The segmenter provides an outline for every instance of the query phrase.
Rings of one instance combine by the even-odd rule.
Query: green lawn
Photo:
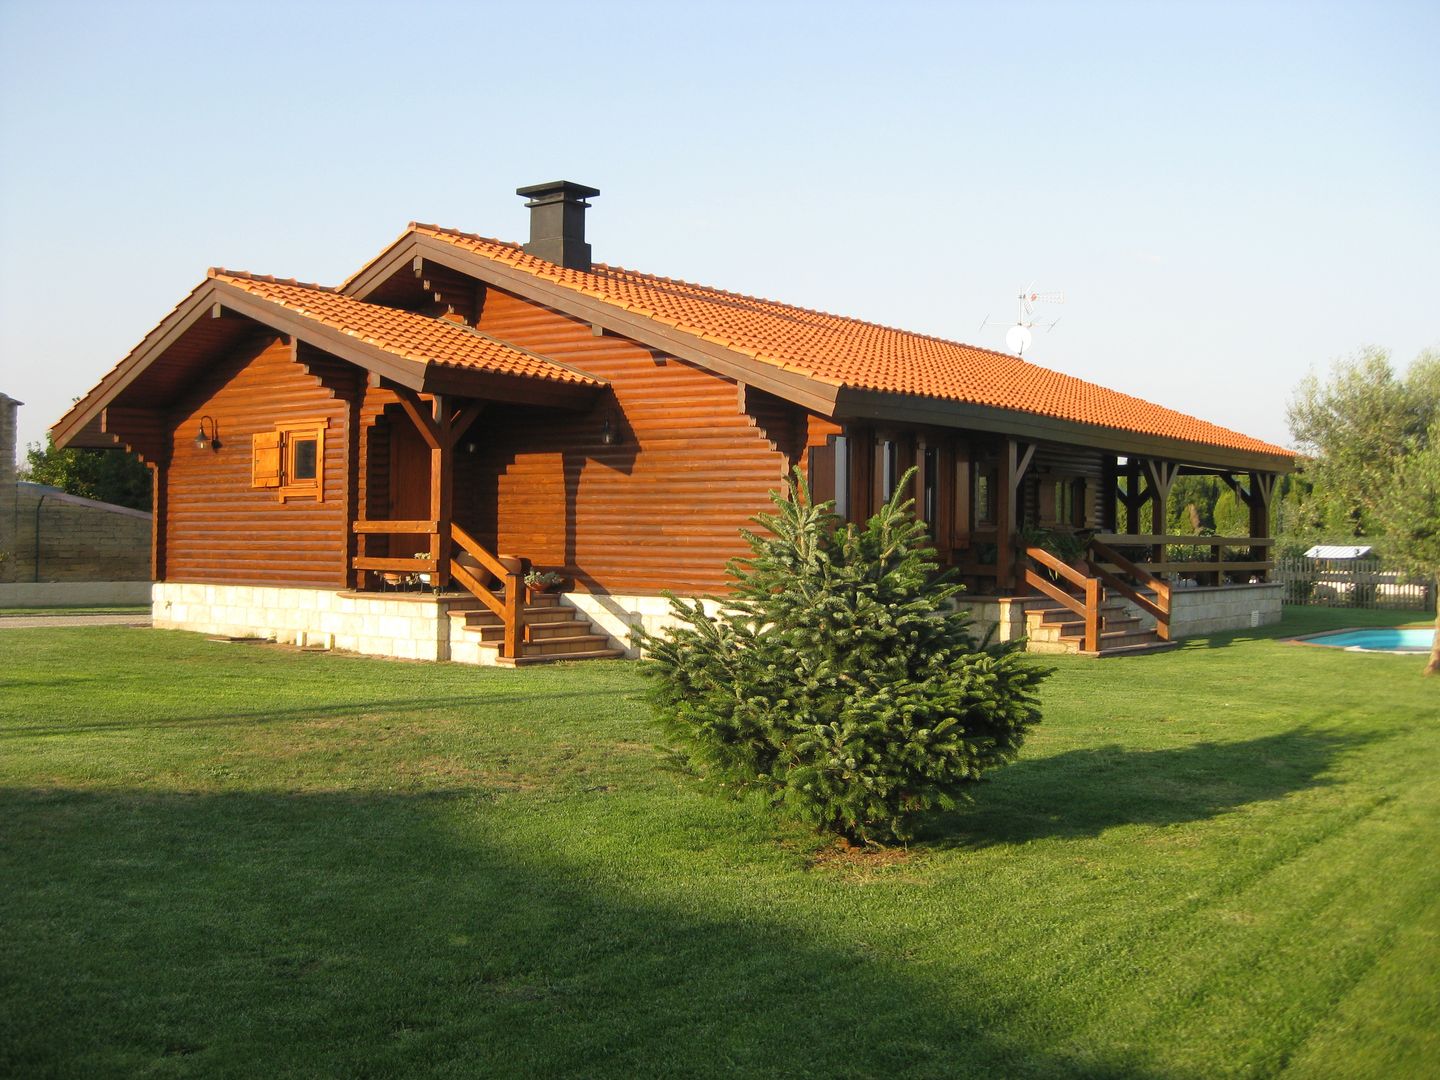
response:
[[[150,605],[92,605],[33,607],[0,607],[0,617],[13,616],[27,617],[61,615],[142,615],[149,614],[151,610]]]
[[[1440,680],[1419,678],[1424,659],[1287,646],[1272,629],[1194,640],[1171,654],[1102,661],[1061,659],[1045,688],[1046,716],[1019,761],[982,786],[978,806],[939,821],[910,850],[850,858],[749,804],[711,798],[660,765],[634,665],[613,663],[503,671],[323,655],[149,630],[85,627],[0,633],[0,1076],[696,1076],[1145,1078],[1434,1076],[1440,1056]],[[1416,617],[1308,611],[1293,632]]]

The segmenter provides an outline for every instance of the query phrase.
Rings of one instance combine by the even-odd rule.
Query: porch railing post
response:
[[[496,558],[504,568],[505,611],[504,622],[504,655],[510,658],[518,658],[521,654],[526,635],[524,617],[525,600],[524,559],[501,555]]]
[[[1098,652],[1100,645],[1100,616],[1102,589],[1100,581],[1092,577],[1087,577],[1084,584],[1085,594],[1085,606],[1084,629],[1086,651]]]

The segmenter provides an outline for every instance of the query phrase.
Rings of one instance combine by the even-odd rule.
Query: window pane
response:
[[[843,436],[836,436],[831,439],[834,450],[834,487],[835,513],[843,520],[849,520],[848,496],[849,492],[849,451],[847,439]]]
[[[987,470],[977,469],[975,484],[975,516],[977,522],[985,524],[993,524],[995,520],[993,497],[990,474]]]
[[[317,462],[317,440],[313,438],[295,440],[293,444],[292,473],[290,481],[314,480],[316,476]]]

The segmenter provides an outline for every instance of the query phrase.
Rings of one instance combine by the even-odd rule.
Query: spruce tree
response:
[[[957,807],[985,771],[1014,758],[1028,728],[1039,720],[1035,689],[1047,673],[1017,658],[1013,646],[978,644],[955,600],[962,587],[940,572],[927,533],[902,495],[907,484],[862,527],[842,524],[828,503],[814,504],[798,470],[784,493],[772,493],[775,510],[754,519],[763,531],[744,531],[752,555],[727,567],[734,588],[711,617],[699,601],[670,600],[678,625],[654,636],[638,630],[636,638],[649,655],[656,715],[697,772],[739,790],[759,790],[819,828],[861,842],[908,839],[924,812]]]

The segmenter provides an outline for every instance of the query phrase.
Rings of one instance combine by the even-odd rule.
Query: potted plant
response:
[[[562,584],[566,580],[561,574],[551,571],[532,570],[525,575],[524,582],[531,591],[541,593],[548,592]]]
[[[1065,529],[1050,529],[1027,525],[1020,533],[1022,547],[1039,547],[1074,569],[1088,576],[1089,570],[1085,556],[1095,531],[1090,529],[1069,530]],[[1047,571],[1053,579],[1059,576],[1053,571]]]

